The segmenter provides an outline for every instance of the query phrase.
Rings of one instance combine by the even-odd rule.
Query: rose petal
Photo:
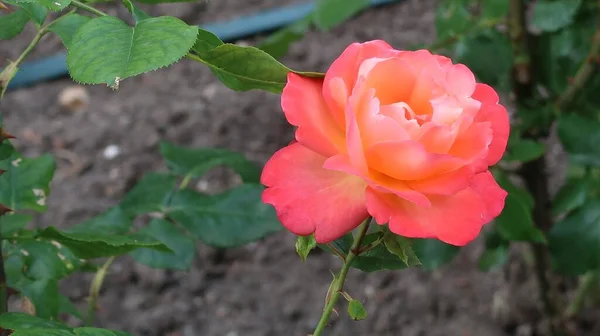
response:
[[[494,89],[487,85],[478,83],[473,94],[473,98],[482,102],[482,105],[475,119],[475,122],[490,121],[493,134],[492,140],[489,146],[488,155],[486,159],[488,165],[491,166],[497,163],[502,157],[506,149],[510,131],[510,122],[508,113],[504,106],[498,104],[499,99]]]
[[[473,171],[470,166],[465,166],[448,173],[435,176],[421,180],[407,182],[408,187],[418,192],[429,195],[452,195],[468,187],[471,182],[471,178],[473,175]]]
[[[332,64],[326,73],[324,81],[323,95],[334,116],[339,125],[345,125],[344,118],[346,101],[339,99],[343,92],[350,93],[355,86],[358,76],[358,71],[360,66],[364,60],[377,57],[384,58],[390,57],[399,53],[386,42],[381,40],[374,40],[363,43],[354,43],[347,47],[337,59]]]
[[[359,178],[345,173],[322,168],[326,158],[306,148],[299,143],[295,143],[276,152],[266,165],[262,173],[261,182],[267,187],[262,196],[263,202],[273,205],[282,224],[289,230],[298,235],[308,235],[314,232],[317,243],[326,243],[336,239],[351,231],[368,217],[365,206],[365,192],[366,183]]]
[[[336,124],[321,93],[323,82],[321,79],[303,77],[291,72],[288,75],[288,81],[282,93],[281,104],[286,117],[289,123],[298,127],[296,134],[297,141],[312,150],[324,156],[331,156],[345,151],[344,131]]]
[[[473,178],[477,180],[476,187],[467,188],[451,196],[438,196],[430,197],[432,204],[430,208],[423,208],[396,197],[376,192],[369,188],[367,190],[367,209],[379,224],[389,223],[390,230],[399,235],[412,238],[435,238],[452,245],[463,246],[475,239],[483,226],[497,216],[503,206],[506,192],[499,188],[489,173],[483,173]]]
[[[416,141],[410,140],[399,142],[384,142],[376,144],[367,149],[366,156],[369,167],[396,179],[408,181],[413,180],[419,180],[453,171],[464,165],[464,160],[450,155],[442,154],[436,154],[428,152],[423,145]]]
[[[372,170],[367,173],[358,171],[351,163],[348,157],[344,155],[338,155],[327,159],[323,166],[323,168],[339,171],[357,176],[366,181],[369,186],[375,190],[385,193],[392,193],[402,198],[421,206],[426,207],[430,206],[430,203],[428,199],[423,193],[414,190],[410,188],[407,182],[394,179],[390,177]]]

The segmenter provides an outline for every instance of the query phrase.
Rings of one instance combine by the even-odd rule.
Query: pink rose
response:
[[[505,150],[509,133],[509,118],[494,89],[485,84],[477,83],[472,72],[463,64],[453,64],[449,58],[432,54],[428,51],[397,51],[382,40],[351,44],[332,65],[323,79],[307,78],[291,73],[282,94],[282,108],[289,123],[297,127],[296,142],[278,151],[267,163],[262,174],[262,182],[267,188],[263,194],[263,201],[274,206],[283,225],[297,235],[314,234],[317,243],[327,243],[348,233],[371,215],[379,225],[388,223],[392,233],[411,238],[435,238],[453,245],[464,245],[476,238],[482,227],[501,213],[507,193],[498,186],[488,168],[499,161]]]

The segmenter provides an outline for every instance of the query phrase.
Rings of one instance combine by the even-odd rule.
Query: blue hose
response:
[[[246,37],[273,30],[293,23],[302,19],[313,11],[315,4],[312,2],[302,4],[290,5],[264,11],[255,14],[237,18],[227,21],[204,25],[199,27],[205,30],[211,31],[223,41],[230,42]],[[32,85],[36,83],[61,77],[68,75],[68,70],[66,64],[66,53],[60,53],[35,61],[23,63],[18,72],[9,85],[8,89],[13,89]],[[371,7],[389,4],[400,0],[371,0]]]

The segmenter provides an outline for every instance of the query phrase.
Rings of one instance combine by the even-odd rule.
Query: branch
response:
[[[584,61],[579,68],[576,73],[571,84],[558,98],[554,106],[559,110],[565,109],[569,105],[579,92],[592,77],[599,63],[600,51],[600,22],[593,36],[590,50]],[[598,6],[600,7],[600,2]]]

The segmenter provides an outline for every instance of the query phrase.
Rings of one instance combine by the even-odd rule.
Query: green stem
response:
[[[92,281],[90,289],[90,293],[88,309],[87,324],[89,327],[93,326],[95,314],[97,303],[104,280],[108,272],[109,267],[115,259],[115,257],[110,257],[104,264],[96,273]]]
[[[566,318],[570,318],[576,315],[580,310],[582,308],[585,301],[586,295],[594,286],[598,279],[597,274],[593,272],[589,272],[581,277],[580,282],[574,297],[566,309],[564,314]]]
[[[4,258],[2,251],[2,244],[4,240],[0,238],[0,315],[8,312],[8,297],[9,295],[8,290],[7,279],[5,271]],[[0,336],[4,336],[8,335],[8,330],[4,330],[3,328],[0,328]]]
[[[570,86],[559,96],[555,104],[556,108],[559,110],[565,109],[573,100],[579,92],[592,77],[598,65],[598,58],[600,55],[600,25],[598,25],[592,39],[591,48],[583,63],[577,71]],[[600,1],[598,1],[598,7],[600,10]]]
[[[88,12],[97,16],[108,16],[108,14],[101,11],[93,7],[76,0],[72,0],[71,2],[71,6],[75,7]]]
[[[313,336],[321,336],[333,311],[335,305],[342,291],[347,274],[356,256],[360,253],[359,249],[368,229],[371,218],[369,218],[364,222],[363,222],[359,228],[359,232],[355,237],[352,245],[346,257],[343,265],[339,273],[335,278],[331,288],[331,296],[324,309],[318,324],[312,335]]]

